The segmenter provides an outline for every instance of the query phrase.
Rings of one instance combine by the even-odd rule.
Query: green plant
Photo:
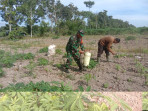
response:
[[[120,71],[121,67],[119,64],[116,64],[116,70],[119,71]]]
[[[13,40],[22,39],[24,35],[25,37],[26,33],[19,30],[14,30],[10,32],[9,35],[9,39]]]
[[[129,82],[133,82],[132,81],[130,78],[126,80]]]
[[[60,64],[56,64],[54,65],[58,68],[61,68],[63,66]]]
[[[12,56],[17,60],[23,60],[34,59],[35,55],[34,57],[34,54],[30,53],[22,54],[21,52],[20,54],[16,54]]]
[[[1,67],[0,68],[0,77],[2,77],[6,74],[5,73]]]
[[[89,105],[88,111],[109,111],[109,110],[108,106],[104,103],[100,104],[100,105],[96,103],[93,103]]]
[[[108,88],[109,86],[109,84],[108,83],[104,83],[103,86],[104,88]]]
[[[148,69],[141,64],[137,59],[136,61],[136,67],[138,72],[142,74],[146,73],[147,71],[148,73]]]
[[[124,39],[127,41],[132,40],[136,40],[136,37],[134,36],[129,36]]]
[[[43,58],[39,58],[38,61],[38,65],[40,66],[44,66],[49,64],[49,61],[47,59]]]
[[[76,91],[81,91],[82,92],[87,91],[87,92],[91,91],[91,86],[87,86],[86,90],[85,88],[84,90],[83,86],[78,86],[78,90]]]
[[[61,49],[56,49],[55,53],[56,51],[56,55],[57,54],[61,55],[63,53]]]
[[[95,61],[91,59],[89,64],[88,68],[91,69],[95,68],[98,63],[98,62]]]
[[[75,80],[75,77],[73,75],[69,74],[65,76],[67,77],[65,78],[69,78],[71,80]]]
[[[38,111],[115,111],[120,109],[122,111],[131,111],[131,108],[123,101],[118,98],[119,99],[118,102],[113,101],[111,98],[97,93],[93,95],[90,93],[86,94],[81,92],[49,92],[43,92],[45,93],[39,92],[6,92],[0,94],[1,95],[0,102],[0,106],[1,110],[14,110],[12,111],[20,110],[31,111],[29,110]],[[106,101],[108,102],[97,103],[95,102],[91,102],[89,97],[94,97],[94,96],[98,98],[98,97]]]
[[[82,100],[82,92],[74,93],[70,92],[72,93],[67,93],[64,99],[64,103],[66,104],[63,109],[64,110],[68,109],[66,110],[70,111],[84,111],[84,106]],[[69,99],[70,98],[72,99]]]
[[[0,59],[1,57],[0,62],[0,67],[8,67],[9,68],[13,66],[13,64],[16,60],[12,55],[10,52],[2,52],[4,53],[0,54]]]
[[[120,54],[113,56],[116,58],[126,57],[128,55],[126,54],[122,53],[124,54]]]
[[[144,75],[145,79],[145,85],[148,85],[148,68],[147,68],[144,66],[136,59],[136,66],[137,72],[138,72]]]
[[[32,61],[30,61],[30,63],[24,68],[28,69],[28,74],[29,76],[33,75],[33,72],[34,68],[38,65]]]
[[[41,49],[40,48],[39,53],[47,53],[48,51],[48,47],[45,47]]]
[[[34,91],[38,91],[47,92],[45,91],[52,92],[56,92],[54,91],[58,92],[67,91],[72,91],[72,88],[68,85],[66,85],[62,82],[55,81],[51,82],[46,82],[43,81],[35,83],[31,82],[27,84],[21,83],[14,84],[10,84],[10,85],[2,89],[0,89],[0,92],[8,92],[12,91],[10,92],[16,91],[20,92],[20,91],[22,92],[27,91],[25,92]]]
[[[88,82],[93,78],[95,78],[91,75],[93,74],[85,74],[84,76],[84,80],[86,80],[88,86]]]
[[[63,58],[66,58],[67,57],[67,53],[64,53]]]
[[[53,36],[52,39],[59,39],[61,37],[57,36]]]
[[[3,85],[1,83],[0,86],[1,90],[3,87]]]
[[[148,110],[148,92],[143,92],[142,95],[142,110],[144,111]]]

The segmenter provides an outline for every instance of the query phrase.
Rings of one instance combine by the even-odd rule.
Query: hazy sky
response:
[[[127,21],[131,24],[135,25],[137,27],[147,26],[148,28],[148,0],[89,0],[95,2],[94,6],[90,9],[92,12],[97,13],[101,11],[106,10],[108,11],[108,15],[114,16],[112,17],[114,18],[121,19],[125,21]],[[68,4],[72,3],[79,8],[77,9],[81,11],[83,10],[86,11],[90,10],[85,6],[84,1],[89,1],[87,0],[60,0],[64,5],[68,5]],[[5,25],[5,23],[0,20],[0,26]]]

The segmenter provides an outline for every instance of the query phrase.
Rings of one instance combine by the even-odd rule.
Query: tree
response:
[[[31,36],[32,38],[32,28],[34,24],[34,23],[38,23],[40,21],[39,18],[43,17],[45,13],[44,9],[43,8],[42,0],[20,0],[24,3],[20,6],[22,7],[19,7],[19,12],[22,14],[23,18],[24,22],[25,20],[26,25],[29,25],[30,26],[30,30]]]
[[[89,8],[89,12],[90,11],[90,7],[91,9],[94,4],[95,4],[94,1],[92,1],[88,0],[90,1],[85,1],[84,4],[87,5],[85,6]]]
[[[12,25],[16,25],[20,20],[21,22],[21,17],[18,13],[17,9],[19,5],[20,2],[16,0],[0,0],[0,10],[1,16],[5,22],[8,22],[9,26],[9,31],[10,33],[12,29]]]

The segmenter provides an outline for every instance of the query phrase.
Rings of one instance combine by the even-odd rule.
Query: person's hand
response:
[[[112,53],[114,56],[118,54],[115,53]]]
[[[79,51],[80,54],[84,54],[84,51]]]

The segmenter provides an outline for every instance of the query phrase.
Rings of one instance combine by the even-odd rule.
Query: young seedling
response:
[[[32,61],[30,61],[30,63],[24,68],[28,69],[28,74],[29,76],[33,75],[34,68],[38,65]]]
[[[129,82],[133,82],[132,81],[130,78],[126,80]]]
[[[121,67],[119,64],[116,64],[116,70],[119,71],[120,71]]]
[[[95,77],[91,75],[93,74],[85,74],[84,76],[84,80],[86,80],[88,86],[89,81]]]
[[[108,88],[109,86],[109,84],[108,83],[104,83],[103,86],[103,88]]]

